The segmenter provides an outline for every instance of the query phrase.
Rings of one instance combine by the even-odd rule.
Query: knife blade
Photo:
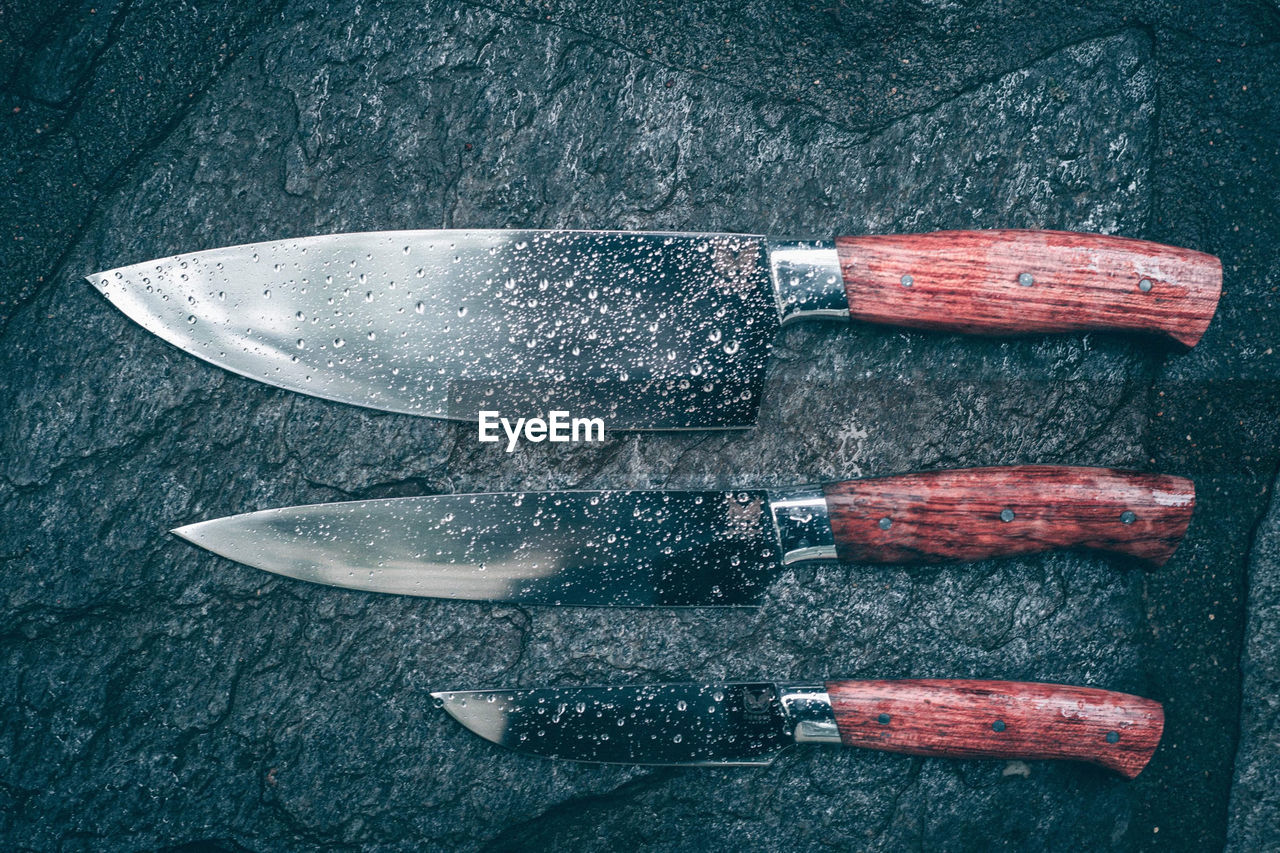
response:
[[[782,324],[809,318],[839,317],[920,328],[991,334],[1099,330],[1148,332],[1193,346],[1215,313],[1222,267],[1212,255],[1122,237],[1020,230],[838,238],[833,241],[784,241],[749,235],[588,231],[446,230],[337,234],[221,248],[139,263],[87,277],[127,316],[175,346],[235,373],[296,392],[382,410],[472,422],[482,408],[513,416],[539,416],[553,407],[583,417],[602,417],[610,429],[746,428],[756,419],[771,342]]]
[[[368,591],[448,598],[509,601],[548,605],[625,606],[753,606],[790,564],[812,559],[875,563],[910,563],[977,559],[1074,547],[1126,555],[1153,566],[1167,561],[1185,533],[1194,507],[1194,485],[1184,478],[1104,469],[1057,466],[1013,466],[926,472],[780,490],[686,491],[654,490],[463,494],[357,501],[265,510],[195,523],[172,531],[190,542],[235,561],[297,579]]]
[[[588,762],[659,765],[767,765],[795,743],[822,743],[947,758],[1062,759],[1094,763],[1134,779],[1148,763],[1162,735],[1163,715],[1161,704],[1141,697],[1094,688],[1030,682],[924,679],[783,684],[769,682],[572,687],[433,692],[437,705],[472,732],[498,745],[539,756]]]

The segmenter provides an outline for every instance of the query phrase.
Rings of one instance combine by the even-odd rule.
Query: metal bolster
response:
[[[837,558],[833,532],[830,524],[826,499],[821,486],[806,486],[767,493],[783,565],[808,560],[833,560]]]
[[[833,709],[825,687],[821,685],[779,685],[779,702],[788,721],[792,726],[793,737],[797,743],[817,743],[840,744],[841,740]]]
[[[849,319],[849,307],[838,257],[834,242],[827,240],[808,241],[788,240],[769,240],[768,246],[771,274],[781,322],[786,324],[795,320],[816,317]]]

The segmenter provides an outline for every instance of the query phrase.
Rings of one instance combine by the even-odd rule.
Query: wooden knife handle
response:
[[[1186,478],[1097,468],[1057,466],[1012,466],[938,471],[840,482],[823,486],[838,558],[851,562],[894,563],[927,563],[1032,553],[1061,548],[1080,548],[1127,555],[1156,566],[1162,565],[1176,549],[1189,524],[1194,507],[1194,484]]]
[[[1130,779],[1136,777],[1151,759],[1163,731],[1162,705],[1152,700],[1102,689],[1027,682],[964,680],[891,680],[887,681],[835,681],[825,683],[843,745],[918,755],[960,758],[1036,759],[1069,759],[1105,766]]]
[[[1199,252],[1123,237],[1036,230],[995,230],[836,238],[836,244],[852,318],[911,327],[994,335],[1089,330],[1141,331],[1164,335],[1191,347],[1201,338],[1215,311],[1221,288],[1221,263],[1216,257]]]

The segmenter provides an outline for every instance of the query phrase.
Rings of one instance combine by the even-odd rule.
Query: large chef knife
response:
[[[174,345],[235,373],[309,395],[390,411],[474,421],[482,408],[514,417],[544,414],[552,406],[580,417],[601,417],[611,430],[748,427],[756,418],[770,345],[780,324],[811,317],[840,317],[912,327],[989,334],[1098,330],[1142,331],[1194,345],[1214,314],[1221,283],[1221,263],[1211,255],[1127,238],[1046,231],[946,232],[799,242],[740,235],[586,231],[476,230],[339,234],[223,248],[141,263],[88,277],[129,317]]]
[[[958,758],[1067,759],[1098,764],[1133,779],[1147,765],[1160,740],[1164,720],[1160,703],[1135,696],[1093,688],[1022,682],[957,680],[845,681],[788,685],[769,682],[464,691],[433,693],[438,703],[472,732],[499,745],[542,756],[592,762],[668,765],[767,765],[793,743],[827,743],[918,755]]]
[[[1092,468],[1020,466],[927,472],[781,490],[685,491],[650,490],[464,494],[358,501],[265,510],[192,524],[173,531],[191,542],[239,562],[295,578],[362,590],[447,598],[501,600],[539,604],[639,606],[754,606],[789,564],[807,560],[901,563],[965,560],[1075,547],[1126,555],[1155,566],[1169,559],[1188,526],[1194,503],[1194,485],[1184,478]]]

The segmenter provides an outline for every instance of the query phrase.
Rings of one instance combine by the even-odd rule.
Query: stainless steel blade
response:
[[[584,231],[457,230],[384,232],[322,236],[217,249],[136,264],[92,276],[88,279],[130,318],[181,349],[243,376],[314,396],[396,412],[475,421],[479,409],[496,410],[511,418],[562,409],[575,416],[604,418],[609,430],[745,427],[755,420],[769,347],[783,315],[814,307],[809,279],[816,275],[802,243],[779,247],[780,269],[772,271],[763,238],[738,235]],[[822,250],[826,293],[839,291],[833,249]]]
[[[668,765],[767,765],[795,741],[793,724],[782,711],[778,687],[768,682],[753,683],[693,684],[493,690],[432,693],[439,705],[473,733],[504,747],[548,757],[590,762]]]
[[[826,526],[825,513],[816,517],[810,507],[796,518],[776,516],[765,491],[689,492],[641,490],[629,491],[464,494],[337,503],[267,510],[193,524],[173,531],[193,543],[236,561],[295,578],[362,590],[447,598],[504,600],[540,604],[638,606],[747,606],[755,604],[780,571],[780,540],[774,524],[786,525],[788,549],[804,558],[835,554],[814,554],[809,546],[822,535],[806,533],[810,527]]]

